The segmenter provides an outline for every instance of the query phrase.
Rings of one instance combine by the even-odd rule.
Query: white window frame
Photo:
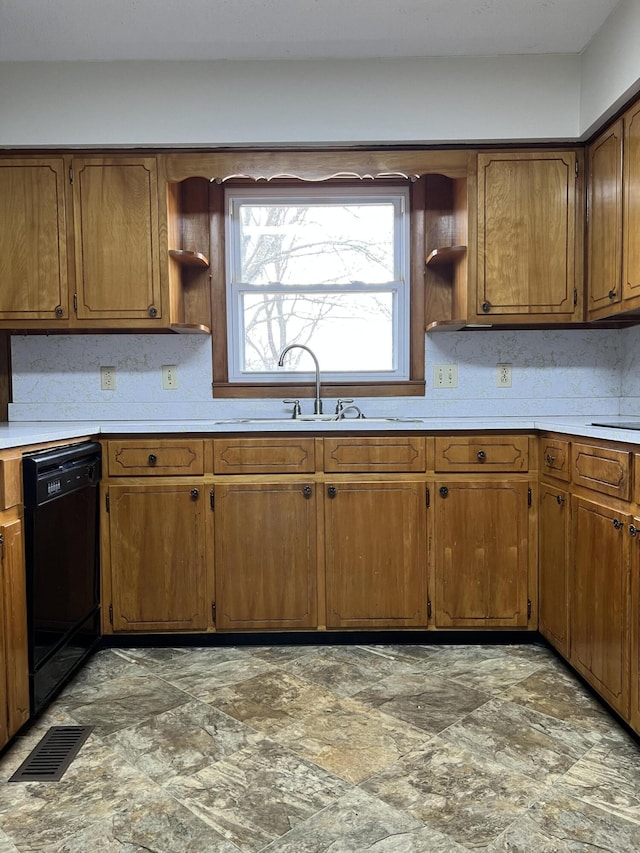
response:
[[[229,383],[271,384],[312,381],[314,370],[243,371],[240,366],[244,364],[242,302],[245,293],[262,293],[329,292],[336,293],[379,292],[392,294],[393,314],[392,326],[393,344],[393,369],[384,371],[322,371],[323,383],[399,382],[410,380],[410,199],[409,188],[404,186],[384,187],[369,186],[355,187],[351,185],[345,188],[310,186],[284,188],[262,187],[225,189],[225,220],[227,336]],[[383,284],[316,285],[295,287],[291,285],[253,285],[239,281],[237,273],[240,269],[238,211],[240,205],[250,199],[257,204],[281,203],[288,198],[292,204],[351,203],[366,202],[370,203],[391,202],[394,206],[394,263],[397,279]]]

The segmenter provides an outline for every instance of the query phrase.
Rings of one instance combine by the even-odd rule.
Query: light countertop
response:
[[[395,432],[499,431],[545,431],[624,442],[640,446],[640,418],[600,415],[571,417],[564,416],[537,418],[525,417],[412,418],[385,421],[373,419],[333,421],[300,421],[291,419],[244,422],[240,419],[220,420],[55,421],[11,422],[0,424],[0,449],[29,446],[51,441],[73,440],[87,436],[107,435],[198,434],[209,435],[235,433],[251,435],[266,433],[312,433],[324,435],[347,432],[387,433]],[[594,427],[591,422],[604,421],[608,423],[637,421],[639,430]]]

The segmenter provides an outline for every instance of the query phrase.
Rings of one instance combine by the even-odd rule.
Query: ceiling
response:
[[[489,56],[509,54],[581,53],[620,0],[173,0],[0,0],[0,61],[290,59],[383,58],[435,56]]]

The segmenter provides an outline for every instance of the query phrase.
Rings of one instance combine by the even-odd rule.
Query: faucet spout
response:
[[[315,367],[315,391],[314,414],[323,414],[322,401],[320,397],[320,369],[318,359],[312,350],[307,346],[302,344],[292,343],[284,348],[280,354],[277,366],[282,367],[284,364],[284,357],[289,351],[295,348],[300,348],[310,354],[314,361]]]

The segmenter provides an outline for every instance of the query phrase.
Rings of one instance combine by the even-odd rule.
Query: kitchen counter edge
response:
[[[630,417],[594,416],[588,418],[560,416],[540,418],[500,417],[490,418],[424,418],[408,421],[372,423],[364,419],[346,422],[296,422],[288,419],[280,423],[238,423],[209,420],[189,420],[29,422],[9,422],[0,424],[0,450],[23,447],[57,441],[74,440],[88,436],[111,435],[196,434],[205,435],[228,434],[244,434],[248,435],[304,433],[323,435],[355,433],[384,434],[396,432],[424,432],[429,433],[463,431],[529,431],[554,432],[592,438],[622,442],[640,446],[640,417],[638,421],[638,430],[593,426],[591,421],[630,421]]]

